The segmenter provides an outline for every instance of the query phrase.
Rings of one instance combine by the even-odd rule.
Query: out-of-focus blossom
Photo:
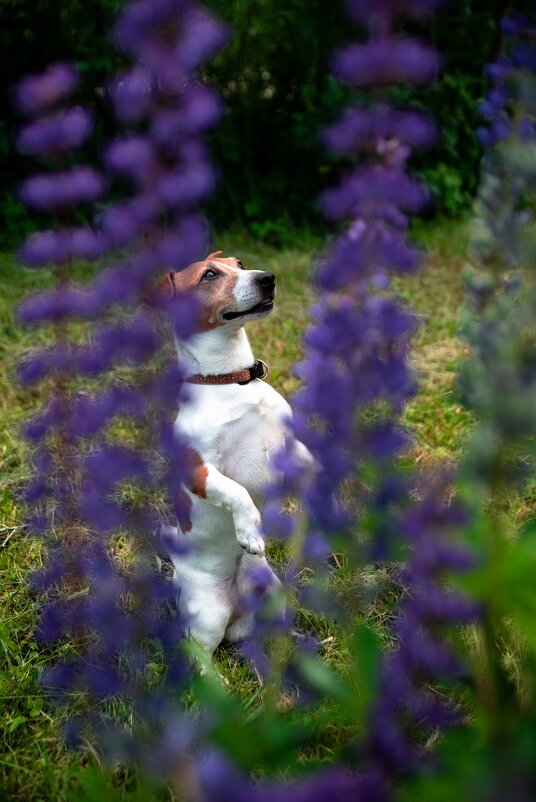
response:
[[[84,109],[74,107],[67,111],[61,111],[51,116],[40,118],[23,128],[19,135],[17,142],[19,148],[22,153],[41,157],[57,155],[79,147],[86,141],[92,131],[93,123],[92,115]]]
[[[35,176],[25,181],[20,190],[21,198],[26,205],[39,211],[49,211],[64,207],[93,202],[102,196],[105,188],[103,177],[90,167],[77,167],[67,172],[57,174],[53,176],[46,174]]]
[[[436,51],[413,40],[401,39],[386,39],[364,44],[351,45],[336,54],[333,60],[333,71],[341,81],[355,86],[388,85],[395,83],[405,83],[426,84],[438,77],[440,64]]]
[[[43,74],[36,76],[30,76],[23,80],[17,88],[15,95],[15,99],[18,109],[27,116],[35,116],[69,98],[77,89],[79,85],[79,74],[71,64],[57,64],[49,67]]]
[[[197,208],[215,185],[209,155],[199,139],[217,120],[221,108],[209,89],[200,85],[194,70],[223,44],[227,29],[192,1],[142,0],[128,5],[118,19],[116,38],[136,60],[130,71],[112,83],[110,93],[120,120],[141,125],[110,144],[103,155],[107,178],[88,167],[66,167],[66,156],[85,141],[91,130],[92,117],[85,109],[60,106],[76,90],[77,80],[67,67],[24,82],[16,94],[22,112],[36,117],[19,133],[20,150],[61,166],[62,172],[27,179],[20,191],[25,203],[41,212],[57,212],[61,227],[32,234],[20,251],[26,266],[51,268],[56,281],[54,290],[28,298],[20,307],[20,320],[29,325],[52,324],[58,340],[51,348],[30,355],[20,364],[19,377],[27,385],[52,377],[55,381],[50,401],[25,427],[26,438],[36,446],[35,475],[25,494],[34,508],[30,523],[32,530],[44,537],[52,528],[62,536],[51,540],[49,562],[34,583],[46,596],[37,633],[43,644],[74,637],[83,645],[83,655],[47,668],[42,681],[61,702],[71,691],[82,690],[95,700],[120,695],[130,698],[135,714],[152,727],[155,735],[148,743],[130,736],[115,722],[102,727],[98,716],[91,717],[91,727],[109,756],[125,749],[142,764],[162,753],[171,762],[193,737],[196,727],[184,717],[183,742],[170,743],[170,735],[182,721],[170,712],[169,700],[189,675],[179,647],[187,622],[172,612],[176,590],[156,568],[155,511],[144,502],[132,505],[122,498],[125,487],[144,494],[166,487],[177,517],[185,521],[189,512],[181,489],[188,480],[187,443],[177,438],[167,420],[176,409],[185,376],[174,366],[154,372],[150,365],[160,346],[158,314],[165,311],[178,337],[189,338],[198,327],[198,306],[190,296],[146,302],[164,266],[180,270],[206,253],[206,226]],[[130,179],[135,196],[100,209],[92,225],[77,226],[72,207],[100,200],[114,176]],[[75,282],[72,267],[78,259],[95,260],[126,244],[136,248],[83,287]],[[125,379],[91,394],[75,394],[72,383],[76,377],[103,377],[117,364],[138,366],[138,380]],[[146,447],[138,452],[119,442],[108,428],[118,418],[134,420],[147,440]],[[114,554],[113,539],[120,530],[135,542],[138,553],[129,571],[120,566]],[[69,338],[71,319],[97,320],[106,315],[85,343],[75,345]],[[158,645],[162,672],[160,686],[149,691],[149,651]],[[78,741],[88,720],[83,718],[69,724],[70,740]],[[72,598],[63,591],[74,586],[87,588],[87,593]]]

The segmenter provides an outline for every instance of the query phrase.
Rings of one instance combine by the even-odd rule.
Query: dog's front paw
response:
[[[260,533],[260,519],[258,524],[249,522],[245,525],[236,525],[236,535],[239,545],[249,553],[252,554],[263,556],[265,552],[265,543]]]

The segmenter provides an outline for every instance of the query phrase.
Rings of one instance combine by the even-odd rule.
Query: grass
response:
[[[51,278],[46,271],[23,271],[9,254],[0,256],[0,404],[4,425],[0,435],[0,629],[0,737],[4,746],[0,760],[0,800],[27,802],[92,798],[136,799],[143,791],[132,776],[103,775],[98,781],[87,774],[95,758],[64,750],[57,731],[61,716],[49,707],[39,691],[39,673],[51,656],[38,648],[33,638],[38,600],[28,591],[28,575],[42,564],[42,545],[25,532],[20,491],[27,476],[26,449],[20,434],[22,424],[41,401],[39,391],[22,391],[13,379],[16,366],[26,352],[46,338],[46,332],[20,328],[13,312],[22,295],[46,287]],[[407,406],[404,419],[415,435],[411,457],[419,464],[433,466],[456,460],[471,426],[470,418],[462,409],[454,388],[455,369],[465,350],[458,336],[458,313],[462,297],[461,275],[468,239],[464,223],[445,222],[421,227],[415,235],[429,250],[426,268],[419,276],[396,280],[396,291],[416,312],[422,324],[415,340],[413,359],[420,383],[420,392]],[[256,355],[270,363],[272,384],[288,398],[299,386],[291,368],[302,357],[302,335],[309,322],[308,309],[315,296],[311,284],[311,268],[324,243],[306,234],[294,247],[278,250],[239,234],[220,237],[217,246],[240,257],[246,266],[270,270],[278,276],[278,299],[274,315],[251,327],[250,335]],[[380,570],[358,578],[345,568],[344,559],[334,582],[341,599],[353,597],[357,588],[369,599],[368,616],[379,631],[390,604],[388,579]],[[344,630],[324,618],[303,615],[298,621],[324,639],[324,659],[341,666],[347,658]],[[221,649],[217,667],[228,680],[232,691],[246,701],[255,691],[255,682],[231,650]],[[320,715],[317,740],[304,758],[327,759],[348,734],[344,726],[328,726]],[[272,549],[272,557],[276,562],[282,558],[280,550]],[[105,783],[100,789],[90,783]],[[162,799],[172,798],[164,791]]]

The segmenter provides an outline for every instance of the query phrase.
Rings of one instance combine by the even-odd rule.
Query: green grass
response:
[[[38,601],[28,590],[28,575],[42,564],[42,545],[25,532],[20,491],[28,472],[26,448],[20,434],[21,425],[40,402],[40,391],[24,391],[14,382],[14,369],[25,353],[47,338],[46,331],[21,328],[16,322],[14,308],[24,294],[47,286],[51,277],[46,271],[24,271],[10,255],[0,256],[0,405],[4,424],[0,437],[0,471],[2,479],[0,498],[0,734],[3,747],[0,763],[0,798],[30,802],[84,798],[82,787],[91,782],[84,774],[95,761],[90,755],[65,751],[57,732],[62,714],[54,712],[42,698],[38,684],[39,672],[52,656],[36,647],[33,637]],[[410,457],[423,466],[455,461],[471,427],[470,419],[460,406],[454,387],[455,367],[465,351],[458,337],[458,314],[462,296],[461,273],[465,257],[467,234],[462,222],[422,226],[415,234],[430,252],[425,270],[419,276],[396,280],[396,291],[416,312],[421,322],[412,357],[420,380],[420,392],[408,405],[404,416],[416,439]],[[221,237],[216,246],[241,258],[246,267],[267,269],[278,275],[277,309],[270,318],[251,326],[250,335],[256,355],[270,364],[272,384],[288,398],[299,386],[291,368],[303,356],[302,335],[308,324],[308,307],[314,299],[310,271],[324,244],[308,235],[281,251],[238,234]],[[380,631],[391,602],[388,575],[379,570],[356,578],[342,560],[333,584],[343,603],[358,591],[369,600],[367,616]],[[313,629],[323,642],[324,658],[335,666],[343,666],[348,658],[344,627],[334,625],[328,618],[301,613],[298,621],[304,628]],[[218,654],[218,667],[240,699],[248,700],[256,691],[256,682],[232,650],[224,648]],[[348,734],[346,726],[329,726],[319,714],[318,733],[303,759],[327,759]],[[141,791],[135,777],[103,774],[103,799],[114,791],[118,799],[134,799]],[[277,563],[285,557],[280,549],[272,548],[271,557]],[[161,798],[170,799],[166,791]]]

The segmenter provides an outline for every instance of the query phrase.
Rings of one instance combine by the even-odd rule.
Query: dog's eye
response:
[[[218,275],[218,271],[217,271],[213,269],[208,269],[202,274],[202,279],[206,279],[209,280],[214,278]]]
[[[237,259],[236,261],[239,268],[243,270],[244,268],[243,263],[239,260]]]

